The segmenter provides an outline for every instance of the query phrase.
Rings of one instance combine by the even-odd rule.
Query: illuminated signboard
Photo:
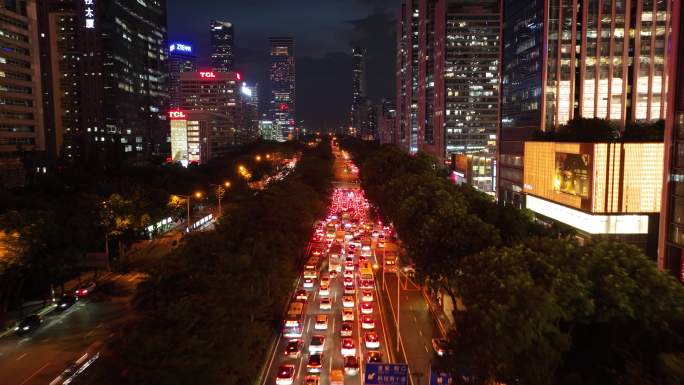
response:
[[[189,44],[178,43],[174,43],[169,46],[169,52],[176,52],[192,53],[192,46],[188,45]]]
[[[201,78],[210,79],[216,78],[216,74],[214,72],[208,71],[203,71],[199,72]]]
[[[84,0],[84,7],[85,29],[95,29],[95,0]]]
[[[171,110],[173,111],[168,111],[168,115],[170,119],[175,120],[186,119],[186,115],[185,112],[178,110]]]
[[[590,156],[587,154],[575,154],[556,152],[555,157],[555,171],[554,186],[555,190],[565,193],[585,198],[589,198],[590,181],[589,174]]]
[[[237,79],[240,80],[241,80],[241,74],[240,73],[236,73]]]

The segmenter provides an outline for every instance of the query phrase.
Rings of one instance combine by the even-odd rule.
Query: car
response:
[[[346,321],[354,321],[354,313],[352,309],[343,309],[342,314],[342,318],[343,322]]]
[[[378,238],[379,234],[380,233],[376,230],[374,230],[371,234],[372,237],[374,238]]]
[[[384,240],[380,240],[379,242],[378,240],[377,246],[380,248],[384,248],[385,246],[385,242]]]
[[[341,341],[341,352],[342,356],[346,356],[355,355],[356,351],[356,350],[353,339],[349,338],[343,338]]]
[[[309,375],[305,377],[303,385],[319,385],[320,378],[316,375]]]
[[[306,288],[313,288],[314,284],[314,280],[310,278],[305,278],[303,282],[303,287]]]
[[[75,294],[80,297],[82,297],[86,296],[90,293],[96,288],[96,283],[93,281],[89,281],[91,282],[83,283],[75,290]]]
[[[372,303],[368,302],[363,302],[360,306],[360,310],[361,314],[363,314],[368,315],[373,313],[373,307]]]
[[[320,304],[319,306],[320,310],[330,310],[332,306],[332,302],[330,298],[328,297],[321,297],[320,300]]]
[[[329,287],[330,286],[321,284],[319,290],[319,295],[329,295],[330,293]]]
[[[343,282],[345,287],[349,287],[354,285],[354,281],[353,278],[346,277]]]
[[[328,316],[324,314],[317,314],[315,318],[315,322],[314,329],[319,330],[326,330],[328,327]]]
[[[358,360],[355,355],[351,355],[349,356],[345,356],[344,361],[344,370],[346,374],[350,375],[354,375],[358,374],[359,368],[359,364]]]
[[[378,363],[382,362],[382,357],[381,352],[377,351],[367,351],[366,358],[366,362],[371,363]]]
[[[353,279],[354,277],[354,271],[352,270],[345,270],[343,274],[345,275],[343,275],[345,279],[348,278]]]
[[[370,332],[366,332],[364,336],[365,345],[367,349],[379,349],[380,345],[378,334],[372,331]]]
[[[14,329],[16,333],[21,334],[29,333],[33,331],[39,327],[43,323],[44,319],[41,315],[36,314],[32,314],[22,319],[22,320]]]
[[[329,274],[323,274],[320,278],[320,284],[323,285],[329,285],[330,281],[330,277]]]
[[[374,298],[373,296],[373,292],[369,290],[363,290],[361,294],[361,298],[362,302],[372,302]]]
[[[344,291],[344,295],[354,295],[356,291],[355,292],[355,288],[352,284],[352,286],[345,286]]]
[[[78,299],[77,295],[63,294],[59,301],[58,301],[56,309],[58,311],[63,311],[75,304],[78,300]]]
[[[322,353],[319,353],[315,354],[311,354],[309,357],[308,363],[307,364],[307,368],[308,372],[313,373],[319,373],[321,372],[322,364]]]
[[[434,338],[430,341],[432,341],[432,346],[434,350],[438,356],[443,356],[451,351],[448,347],[448,342],[446,339],[442,338]]]
[[[415,269],[415,265],[411,264],[412,265],[409,265],[402,267],[402,273],[410,277],[415,277],[416,270]]]
[[[302,351],[303,344],[303,340],[299,339],[293,339],[287,342],[284,352],[284,355],[288,357],[298,358],[301,355]]]
[[[310,354],[313,354],[317,352],[322,352],[324,351],[325,343],[325,336],[321,335],[313,335],[310,340],[309,349]]]
[[[331,278],[336,278],[337,276],[337,271],[335,270],[331,270],[329,273]]]
[[[289,385],[293,384],[296,371],[294,364],[284,364],[279,367],[278,372],[276,378],[276,385]]]
[[[372,289],[374,286],[374,281],[371,279],[361,279],[360,282],[359,287],[362,289]]]
[[[364,315],[361,320],[362,322],[362,328],[365,329],[374,329],[375,325],[374,318],[369,315]]]
[[[353,333],[353,326],[352,322],[348,321],[346,321],[342,323],[340,334],[341,337],[352,337]]]
[[[355,305],[354,301],[354,297],[350,295],[346,295],[344,296],[343,297],[343,307],[348,308],[353,308]]]
[[[348,262],[348,261],[344,263],[345,270],[349,271],[353,271],[355,269],[354,264],[353,262]]]
[[[295,297],[296,300],[307,301],[308,299],[308,292],[305,290],[301,289],[297,291]]]
[[[349,262],[353,263],[354,261],[353,254],[348,255],[345,259],[345,262]]]

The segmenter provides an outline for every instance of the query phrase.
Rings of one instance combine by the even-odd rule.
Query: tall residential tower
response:
[[[221,72],[229,72],[233,70],[234,66],[234,28],[232,22],[213,20],[210,24],[211,42],[211,63],[214,71]]]
[[[289,138],[296,137],[297,133],[295,131],[296,124],[295,51],[295,46],[294,39],[290,37],[273,37],[269,39],[270,43],[270,51],[271,63],[270,67],[271,99],[270,104],[272,119],[275,125],[281,130],[283,138]]]

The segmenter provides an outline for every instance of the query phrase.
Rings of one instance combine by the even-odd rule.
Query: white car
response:
[[[317,330],[327,330],[328,326],[328,316],[324,314],[320,314],[316,316],[315,321],[314,329]]]
[[[314,284],[314,280],[310,278],[305,278],[303,282],[303,287],[306,288],[313,288]]]
[[[374,329],[375,325],[374,320],[370,315],[364,315],[362,318],[362,328],[367,330],[370,329]]]
[[[353,279],[354,277],[354,271],[352,270],[345,270],[344,273],[344,278],[349,278]]]
[[[319,295],[326,296],[330,294],[329,286],[321,283],[321,285],[319,289]]]
[[[354,321],[354,313],[352,309],[343,309],[342,314],[342,320],[345,321]]]
[[[354,297],[350,295],[347,295],[343,296],[343,307],[348,308],[353,308],[355,305]]]
[[[325,345],[325,336],[321,335],[313,335],[310,340],[309,349],[309,353],[312,354],[317,352],[320,353],[324,351]]]
[[[360,308],[361,314],[368,315],[372,314],[373,312],[373,307],[372,303],[368,302],[363,302],[360,306]]]
[[[295,369],[295,365],[291,364],[286,364],[279,367],[278,373],[276,377],[276,385],[289,385],[293,384],[296,371]]]
[[[364,302],[372,302],[374,298],[373,297],[373,292],[369,290],[365,290],[362,292],[362,296],[361,300]]]
[[[354,341],[350,338],[343,338],[341,342],[341,352],[342,356],[354,356],[356,353],[356,349],[354,343]]]
[[[380,345],[379,339],[377,334],[374,332],[366,332],[364,338],[366,348],[371,349],[379,349]]]
[[[321,297],[319,306],[320,310],[330,310],[332,305],[332,302],[330,298],[328,297]]]

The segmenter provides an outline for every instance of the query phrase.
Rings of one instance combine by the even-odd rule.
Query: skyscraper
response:
[[[21,152],[29,155],[45,150],[45,135],[43,118],[42,95],[39,61],[39,49],[36,0],[22,2],[6,2],[0,5],[0,155],[0,183],[6,185],[23,184],[24,174]]]
[[[352,99],[350,116],[351,118],[350,124],[352,128],[357,135],[361,135],[361,122],[364,118],[360,116],[366,112],[362,110],[365,103],[366,91],[366,65],[365,50],[358,46],[357,46],[352,49]]]
[[[575,117],[608,119],[621,127],[632,121],[651,121],[666,117],[665,87],[667,83],[666,54],[665,47],[670,26],[669,1],[603,0],[579,0],[574,2],[565,0],[532,0],[528,1],[506,0],[504,7],[504,20],[506,27],[504,34],[502,121],[500,140],[499,199],[507,204],[522,205],[523,141],[535,130],[553,130]]]
[[[143,2],[133,0],[88,2],[77,1],[78,33],[80,60],[80,119],[81,129],[88,137],[85,153],[88,164],[105,164],[124,160],[130,163],[145,163],[154,155],[168,154],[168,122],[166,116],[168,105],[168,62],[166,42],[166,2],[162,0]]]
[[[234,64],[234,28],[232,22],[213,20],[210,24],[211,42],[211,62],[214,71],[223,72],[229,72],[233,70]]]
[[[79,158],[83,137],[79,122],[80,110],[80,57],[78,33],[79,27],[75,1],[47,0],[38,5],[38,22],[41,39],[39,40],[44,120],[46,136],[46,153],[51,160],[55,161],[60,158],[66,161],[75,161]]]
[[[169,45],[169,107],[172,109],[180,107],[180,74],[184,72],[192,72],[196,71],[196,56],[194,55],[192,45],[186,43],[174,42]]]
[[[684,26],[684,8],[680,2],[673,2],[672,14],[672,31],[666,53],[670,70],[668,87],[667,104],[669,109],[666,113],[665,128],[665,170],[664,174],[662,207],[660,211],[660,232],[658,262],[660,268],[671,273],[684,283],[684,201],[682,197],[684,190],[684,157],[681,150],[684,146]]]
[[[273,37],[269,39],[270,43],[270,49],[271,63],[270,70],[271,92],[271,111],[272,119],[276,125],[281,130],[283,138],[293,137],[296,134],[295,129],[296,121],[295,54],[294,50],[295,48],[294,39],[290,37]]]
[[[419,39],[418,35],[420,18],[419,0],[406,0],[402,5],[398,17],[397,58],[397,85],[398,89],[397,96],[397,132],[398,138],[396,142],[404,150],[414,153],[418,151],[418,119],[417,114],[418,96],[419,60]]]

